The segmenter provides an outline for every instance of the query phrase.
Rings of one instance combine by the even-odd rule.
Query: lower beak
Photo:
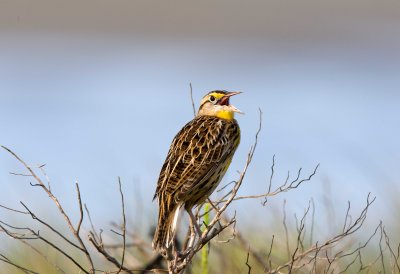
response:
[[[244,112],[243,112],[235,107],[236,106],[230,105],[228,106],[231,111],[241,114],[244,114]]]
[[[234,106],[229,104],[229,98],[232,96],[242,93],[243,92],[228,92],[221,98],[219,103],[220,105],[224,105],[228,106],[228,108],[232,111],[240,114],[244,114],[243,112],[238,109]]]

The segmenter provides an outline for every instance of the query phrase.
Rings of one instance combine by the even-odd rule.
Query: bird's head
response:
[[[197,116],[203,115],[214,116],[225,119],[230,120],[234,119],[234,112],[241,113],[241,111],[232,105],[231,106],[229,101],[230,97],[242,93],[240,92],[231,92],[216,90],[217,91],[212,91],[207,94],[202,98]]]

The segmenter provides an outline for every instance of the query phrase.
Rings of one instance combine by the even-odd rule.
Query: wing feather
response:
[[[200,116],[187,123],[175,137],[172,143],[166,159],[161,171],[157,186],[156,192],[154,198],[158,196],[162,193],[172,195],[174,200],[177,202],[181,201],[187,192],[194,186],[205,181],[213,175],[221,162],[232,156],[238,144],[230,143],[226,138],[226,131],[231,127],[237,127],[236,121],[226,121],[216,117],[208,116]]]

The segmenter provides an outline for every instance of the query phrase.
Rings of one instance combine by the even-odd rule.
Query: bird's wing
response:
[[[209,178],[215,171],[221,162],[226,160],[226,158],[232,155],[235,149],[234,144],[227,139],[224,133],[231,124],[218,118],[209,116],[201,116],[196,118],[183,127],[181,131],[177,134],[172,143],[165,162],[161,170],[156,192],[155,197],[161,193],[174,196],[174,198],[179,200],[181,196],[193,186]]]

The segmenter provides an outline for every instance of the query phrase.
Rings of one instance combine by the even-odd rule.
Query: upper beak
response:
[[[237,92],[227,92],[227,94],[225,96],[231,97],[232,96],[243,93],[239,91],[235,91]]]
[[[243,92],[228,92],[219,100],[218,104],[221,105],[227,105],[228,107],[229,103],[229,98],[232,96],[242,93]]]

